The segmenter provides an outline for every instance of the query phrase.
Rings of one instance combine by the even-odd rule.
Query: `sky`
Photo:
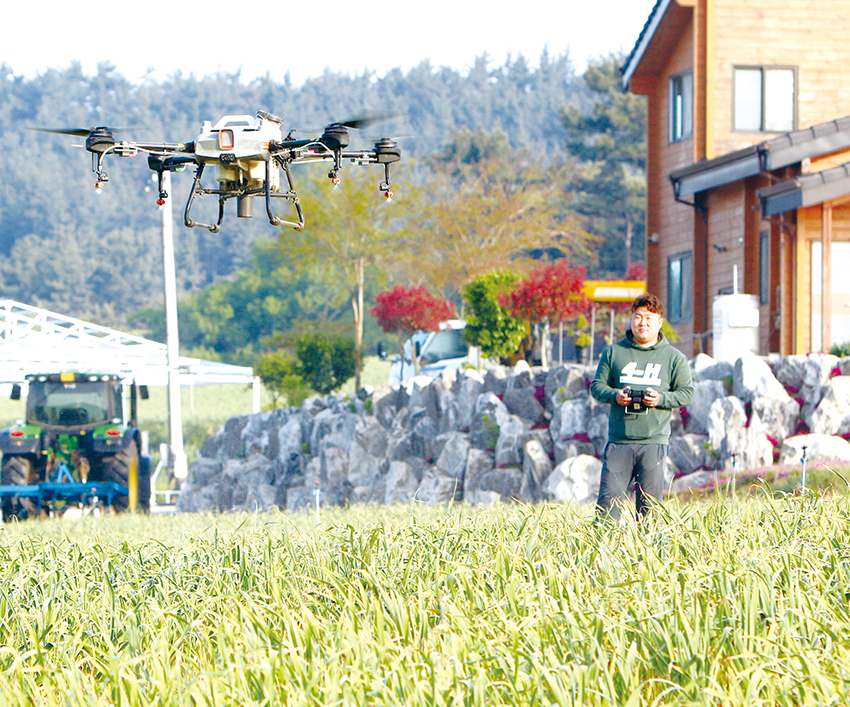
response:
[[[76,59],[87,74],[95,73],[98,63],[109,62],[129,80],[152,79],[159,82],[179,72],[201,76],[239,71],[244,81],[268,74],[276,82],[288,74],[296,86],[326,70],[353,75],[373,70],[379,78],[395,67],[407,71],[427,59],[433,67],[444,66],[463,71],[485,52],[500,66],[508,56],[524,55],[534,67],[545,47],[552,56],[568,51],[579,74],[585,69],[587,58],[632,48],[656,0],[533,0],[528,3],[500,0],[485,3],[456,0],[399,3],[329,0],[307,3],[219,0],[154,0],[131,3],[125,1],[102,4],[13,2],[3,9],[5,33],[0,48],[0,60],[16,74],[32,77],[52,68],[66,68]]]

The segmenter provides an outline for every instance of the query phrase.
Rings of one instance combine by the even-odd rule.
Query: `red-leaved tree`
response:
[[[516,285],[505,303],[513,316],[535,324],[556,324],[577,318],[588,311],[589,301],[582,291],[586,276],[586,269],[581,266],[571,267],[567,259],[561,259],[552,264],[540,266]],[[542,365],[547,366],[545,340],[542,344]]]
[[[393,289],[380,292],[375,299],[377,305],[368,311],[377,319],[384,332],[397,334],[400,354],[404,356],[403,346],[406,339],[410,337],[417,331],[437,331],[440,322],[453,318],[455,314],[454,305],[449,301],[430,294],[426,288],[419,286],[408,289],[397,284]],[[413,351],[414,369],[417,376],[419,372],[419,363],[418,358]]]

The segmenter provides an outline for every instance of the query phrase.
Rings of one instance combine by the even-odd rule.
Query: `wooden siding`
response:
[[[803,128],[850,114],[850,83],[847,79],[847,66],[850,61],[850,16],[846,0],[775,0],[767,4],[762,0],[711,0],[714,5],[714,97],[714,141],[717,156],[760,142],[773,133],[732,131],[733,109],[733,66],[797,66],[797,128]],[[708,0],[700,0],[701,7]]]

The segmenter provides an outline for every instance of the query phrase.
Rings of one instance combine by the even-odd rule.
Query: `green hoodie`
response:
[[[658,341],[652,346],[642,347],[635,343],[632,332],[628,331],[623,340],[606,348],[600,359],[591,389],[592,396],[601,402],[611,404],[609,420],[609,442],[624,444],[668,444],[670,433],[671,410],[692,403],[694,388],[687,360],[683,353],[671,346],[661,332]],[[647,414],[627,414],[625,408],[616,403],[617,390],[626,387],[636,390],[652,388],[660,393],[660,400],[657,407],[649,408]]]

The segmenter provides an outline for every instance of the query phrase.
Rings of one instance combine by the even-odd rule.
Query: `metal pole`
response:
[[[174,478],[185,479],[188,472],[186,455],[184,450],[179,369],[179,342],[177,312],[176,279],[174,254],[171,185],[171,173],[165,169],[162,175],[163,190],[168,195],[161,199],[164,286],[165,292],[168,396],[169,458]]]
[[[559,322],[559,365],[563,366],[563,322]]]
[[[591,303],[591,330],[590,339],[589,360],[589,364],[592,364],[594,359],[595,328],[596,322],[596,309],[593,303]]]
[[[802,468],[801,491],[802,495],[805,495],[806,489],[806,477],[807,455],[807,446],[802,446],[802,458],[801,456]]]
[[[737,453],[733,452],[732,455],[732,474],[730,490],[730,498],[734,498],[736,485],[737,458]]]

